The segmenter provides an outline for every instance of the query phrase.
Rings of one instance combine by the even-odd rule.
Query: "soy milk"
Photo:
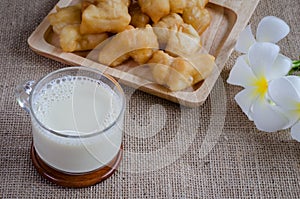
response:
[[[33,126],[33,136],[35,149],[38,154],[48,165],[65,172],[76,173],[81,173],[95,170],[104,166],[116,156],[120,149],[122,137],[123,122],[122,111],[122,104],[120,99],[114,91],[109,86],[102,82],[85,77],[77,76],[66,76],[52,81],[43,87],[38,96],[36,96],[32,102],[32,109],[36,118],[32,118]],[[37,122],[36,119],[40,121],[40,126]]]

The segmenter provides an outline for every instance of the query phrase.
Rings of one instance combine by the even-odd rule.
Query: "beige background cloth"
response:
[[[124,86],[128,99],[125,124],[124,143],[124,158],[118,171],[109,179],[99,184],[87,188],[75,189],[59,187],[47,181],[38,174],[32,164],[29,153],[32,139],[31,132],[30,117],[17,105],[14,95],[15,86],[25,80],[38,79],[51,71],[67,66],[36,54],[28,48],[27,39],[42,20],[58,1],[52,0],[28,0],[24,1],[12,0],[1,0],[0,5],[0,19],[1,24],[0,39],[1,50],[0,55],[0,75],[1,79],[0,90],[0,158],[0,198],[300,198],[300,144],[290,138],[289,131],[283,131],[271,134],[258,131],[242,112],[235,102],[234,97],[241,88],[226,84],[230,70],[238,55],[234,52],[228,61],[212,93],[203,106],[195,109],[186,109],[170,102]],[[250,20],[254,31],[259,21],[265,16],[272,15],[282,18],[291,26],[291,33],[279,43],[282,53],[293,59],[297,59],[300,53],[300,0],[262,0]]]

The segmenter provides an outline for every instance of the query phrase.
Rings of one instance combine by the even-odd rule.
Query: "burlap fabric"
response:
[[[41,21],[58,1],[32,1],[2,0],[0,4],[0,17],[1,21],[0,42],[1,47],[0,58],[1,65],[0,74],[1,79],[0,90],[0,137],[1,156],[0,169],[0,198],[300,198],[300,144],[292,140],[287,130],[271,134],[258,131],[242,112],[233,99],[240,88],[226,84],[230,69],[238,55],[234,53],[229,59],[212,93],[203,106],[195,109],[186,109],[167,101],[124,86],[128,99],[125,125],[124,142],[124,150],[125,154],[120,169],[110,178],[104,182],[91,187],[79,189],[64,188],[55,185],[42,178],[33,167],[29,153],[32,140],[30,118],[17,104],[14,95],[14,89],[21,81],[32,79],[36,80],[52,71],[67,66],[36,54],[30,50],[27,44],[27,39]],[[261,0],[250,22],[254,28],[265,15],[275,15],[285,20],[291,26],[291,32],[280,44],[282,53],[294,59],[298,58],[300,46],[300,33],[299,29],[300,1],[296,0]]]

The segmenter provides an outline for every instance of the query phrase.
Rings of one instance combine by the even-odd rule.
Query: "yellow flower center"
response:
[[[300,102],[298,102],[296,106],[296,111],[298,116],[299,115],[300,117]]]
[[[259,78],[255,80],[253,86],[256,88],[255,91],[256,96],[257,94],[262,97],[266,94],[268,87],[268,83],[265,77],[260,77],[262,78]]]

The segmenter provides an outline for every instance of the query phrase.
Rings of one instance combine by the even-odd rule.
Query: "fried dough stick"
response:
[[[153,52],[158,49],[158,43],[157,38],[151,26],[149,24],[144,28],[134,28],[130,30],[126,30],[116,35],[101,48],[98,59],[100,63],[114,67],[120,64],[124,61],[131,57],[140,64],[146,63],[152,56]]]
[[[126,29],[130,22],[131,18],[128,12],[128,8],[126,4],[125,4],[123,0],[97,0],[96,5],[92,4],[88,5],[83,11],[82,16],[82,20],[80,28],[80,32],[83,34],[91,34],[107,32],[117,33],[122,31]]]
[[[202,54],[198,55],[197,60],[197,64],[194,64],[188,60],[180,57],[173,57],[162,51],[156,51],[151,59],[148,63],[149,63],[154,80],[159,84],[168,87],[172,91],[177,91],[185,89],[193,85],[206,78],[211,72],[213,68],[214,64],[214,59],[212,55],[206,54]]]
[[[60,34],[61,30],[67,25],[80,24],[81,22],[81,5],[79,4],[76,5],[63,8],[56,7],[56,13],[53,13],[48,16],[48,19],[50,23],[52,26],[53,30],[56,34]]]
[[[171,13],[178,13],[182,14],[184,9],[187,5],[187,3],[191,0],[170,0],[169,3],[170,3],[170,7]]]
[[[211,17],[207,9],[198,7],[197,6],[195,7],[189,7],[185,9],[184,10],[182,17],[185,23],[191,24],[197,31],[200,36],[206,29],[207,29],[210,24],[211,20]]]
[[[86,34],[84,35],[80,33],[81,12],[82,6],[79,4],[63,8],[57,8],[57,12],[50,14],[48,18],[52,26],[53,30],[59,37],[59,42],[60,46],[64,52],[68,52],[81,51],[90,50],[94,48],[108,37],[108,33],[94,34]]]
[[[141,8],[142,12],[147,14],[152,20],[155,23],[157,23],[162,17],[167,16],[170,12],[170,5],[169,0],[138,0],[138,2]]]
[[[79,23],[74,25],[68,25],[63,28],[59,36],[60,40],[60,45],[63,51],[68,52],[80,51],[91,50],[95,48],[95,47],[109,37],[107,33],[95,34],[88,34],[82,35],[80,32],[80,27]]]
[[[194,6],[201,8],[201,9],[205,8],[205,7],[209,1],[210,0],[187,0],[186,5],[188,7],[196,7]],[[171,1],[173,0],[169,0]]]

